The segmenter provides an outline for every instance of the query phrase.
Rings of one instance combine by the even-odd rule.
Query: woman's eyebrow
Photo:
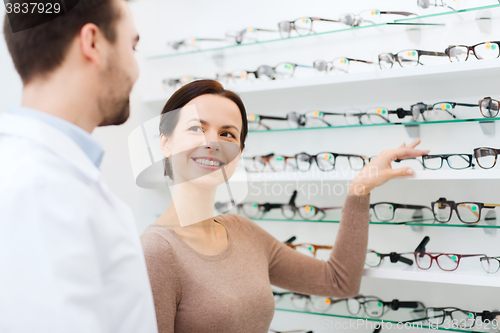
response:
[[[238,128],[236,126],[232,125],[225,125],[221,127],[224,129],[233,128],[239,133],[240,132]]]
[[[193,118],[188,121],[190,122],[195,121],[200,123],[204,125],[208,125],[210,124],[206,121],[201,119],[195,118]],[[232,125],[224,125],[220,128],[225,129],[232,128],[236,130],[239,134],[240,131],[236,126]]]

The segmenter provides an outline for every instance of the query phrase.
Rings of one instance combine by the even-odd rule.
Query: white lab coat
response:
[[[34,118],[3,114],[0,118],[0,333],[55,333],[101,332],[126,333],[157,333],[156,318],[149,280],[138,233],[130,209],[111,193],[103,182],[100,171],[77,145],[67,136],[51,126]]]

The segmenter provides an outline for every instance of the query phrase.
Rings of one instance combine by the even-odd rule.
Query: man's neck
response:
[[[97,116],[97,112],[90,112],[97,109],[95,100],[84,93],[87,89],[80,84],[81,81],[77,77],[73,77],[68,80],[61,78],[52,78],[42,82],[39,80],[32,82],[24,86],[21,106],[31,108],[63,119],[76,125],[91,134],[98,125],[100,121]]]

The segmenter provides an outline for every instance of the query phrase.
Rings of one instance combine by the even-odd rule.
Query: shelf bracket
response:
[[[404,125],[405,129],[410,137],[411,138],[419,138],[420,136],[420,129],[419,125]]]
[[[420,232],[423,231],[423,226],[421,225],[410,225],[412,231],[416,232]]]
[[[216,65],[217,67],[222,68],[224,67],[225,61],[225,56],[223,52],[221,51],[219,52],[215,52],[217,53],[212,54],[212,59]]]
[[[486,10],[478,13],[475,20],[478,27],[481,32],[486,33],[490,33],[492,30],[492,15],[490,10]]]
[[[495,134],[495,125],[494,121],[480,121],[479,124],[481,128],[481,129],[485,135],[494,136]]]
[[[485,216],[485,223],[492,226],[497,225],[497,219],[496,212],[492,210],[493,211],[488,211],[486,215]],[[486,234],[492,235],[496,235],[497,230],[492,228],[483,228],[483,229]]]

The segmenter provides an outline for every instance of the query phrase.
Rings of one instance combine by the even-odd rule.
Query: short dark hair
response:
[[[224,97],[234,102],[238,107],[240,111],[242,119],[242,129],[240,135],[240,147],[242,151],[245,146],[245,140],[248,133],[248,121],[245,107],[240,97],[232,91],[224,89],[222,85],[217,81],[213,80],[197,80],[183,86],[172,95],[166,103],[161,113],[162,117],[159,128],[160,134],[171,136],[179,120],[179,112],[170,112],[175,110],[179,110],[196,97],[208,94],[220,96]],[[173,172],[168,158],[165,158],[164,167],[164,175],[173,179]]]
[[[66,13],[50,21],[28,29],[13,33],[7,14],[5,16],[3,30],[7,46],[13,60],[14,65],[25,85],[36,76],[46,75],[61,65],[72,42],[83,26],[88,23],[93,23],[102,31],[106,39],[112,43],[116,41],[116,23],[120,17],[120,11],[114,0],[80,0],[75,6]],[[36,20],[32,15],[20,16],[15,19]],[[23,25],[29,26],[31,22],[22,22]]]

